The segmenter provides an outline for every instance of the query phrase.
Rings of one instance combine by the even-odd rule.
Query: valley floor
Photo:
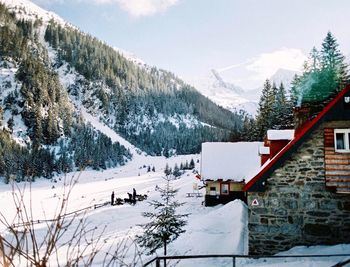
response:
[[[142,228],[138,225],[148,221],[141,214],[145,211],[151,210],[148,201],[160,198],[154,187],[164,185],[164,168],[167,162],[170,167],[193,159],[197,162],[199,155],[189,155],[169,158],[159,157],[140,156],[126,165],[121,167],[102,171],[87,170],[80,173],[68,174],[66,180],[73,176],[79,179],[71,194],[67,213],[83,208],[110,201],[111,192],[115,191],[116,197],[127,198],[127,192],[131,192],[134,187],[138,194],[148,194],[147,201],[140,201],[133,205],[126,204],[118,206],[107,205],[100,208],[86,210],[85,216],[90,226],[97,227],[97,232],[102,234],[103,244],[102,251],[107,252],[109,246],[117,247],[118,242],[130,243],[136,234],[142,234]],[[188,222],[185,233],[183,234],[169,246],[168,255],[210,254],[247,254],[247,208],[245,204],[239,201],[234,201],[227,204],[214,207],[206,207],[202,205],[203,198],[186,198],[186,193],[193,192],[193,184],[198,182],[193,171],[186,171],[181,177],[173,182],[173,186],[180,189],[177,195],[178,200],[186,203],[179,211],[179,213],[189,213]],[[53,217],[61,195],[64,176],[56,177],[57,183],[42,179],[38,179],[32,186],[31,190],[34,220],[48,219]],[[329,266],[337,262],[340,258],[334,259],[293,260],[281,263],[270,260],[238,260],[236,266]],[[0,188],[0,211],[10,222],[15,213],[12,198],[12,191],[11,186],[2,184]],[[284,254],[315,254],[338,253],[349,253],[350,245],[341,245],[332,247],[315,247],[311,248],[297,247]],[[207,261],[180,262],[178,266],[187,266],[195,264],[199,266],[232,266],[232,260]],[[136,252],[132,246],[125,252],[125,262],[132,261]],[[46,227],[46,223],[37,224],[38,235],[43,237]],[[106,253],[102,253],[96,259],[95,266],[100,266]],[[152,258],[143,254],[142,259],[143,263]],[[148,166],[155,167],[156,172],[147,172]],[[29,193],[28,187],[25,195],[28,197]],[[18,185],[21,188],[26,184],[22,183]],[[67,236],[71,235],[68,230]],[[196,163],[196,168],[200,164]],[[162,251],[158,251],[160,256]]]

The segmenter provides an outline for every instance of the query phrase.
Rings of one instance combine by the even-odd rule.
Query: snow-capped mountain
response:
[[[15,13],[17,18],[20,19],[27,20],[31,20],[31,21],[39,19],[45,24],[52,20],[61,25],[68,25],[72,26],[72,25],[68,23],[62,18],[56,14],[52,12],[46,10],[31,2],[32,1],[24,0],[0,0],[0,4],[1,3],[7,6],[7,7],[10,11]]]
[[[217,71],[213,69],[206,77],[200,78],[193,81],[192,83],[195,87],[199,91],[217,104],[227,109],[232,111],[237,110],[243,110],[247,112],[252,115],[256,114],[257,105],[257,101],[255,99],[251,100],[251,96],[247,97],[249,93],[245,91],[241,88],[231,83],[225,81]]]
[[[256,115],[258,104],[262,89],[262,86],[254,89],[250,88],[242,88],[225,80],[222,75],[220,75],[219,71],[212,69],[208,75],[204,77],[195,79],[191,82],[200,92],[219,105],[230,110],[243,110],[252,115]],[[281,68],[276,71],[269,79],[278,86],[283,83],[287,91],[288,90],[295,75],[300,73],[295,71]]]
[[[278,69],[270,78],[270,81],[275,83],[278,86],[282,83],[287,90],[290,89],[292,81],[296,74],[297,75],[301,73],[296,71],[280,68],[282,69]]]

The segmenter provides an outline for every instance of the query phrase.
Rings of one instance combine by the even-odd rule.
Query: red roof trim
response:
[[[326,107],[312,120],[304,124],[301,130],[298,131],[293,139],[273,158],[271,160],[268,164],[243,187],[243,191],[248,191],[263,175],[267,173],[267,172],[275,163],[279,161],[284,154],[288,151],[307,133],[313,128],[313,126],[323,118],[325,114],[327,114],[333,107],[350,89],[350,85],[344,88],[330,103],[328,103]]]

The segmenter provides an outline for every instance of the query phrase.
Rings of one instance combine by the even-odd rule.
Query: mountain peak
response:
[[[8,7],[9,10],[15,12],[17,19],[32,20],[41,19],[44,23],[48,23],[49,21],[53,20],[57,23],[63,25],[67,25],[68,23],[66,21],[56,14],[52,12],[45,10],[32,2],[28,0],[0,0],[0,4],[1,3]]]
[[[218,70],[211,69],[209,73],[204,77],[198,78],[191,82],[197,90],[217,104],[231,111],[244,110],[250,114],[255,116],[257,106],[256,102],[250,100],[245,97],[245,91],[241,88],[235,85],[224,80],[221,76]]]
[[[290,88],[291,84],[292,81],[295,75],[300,73],[300,72],[292,70],[280,68],[270,77],[271,82],[274,82],[278,87],[282,82],[286,88]]]

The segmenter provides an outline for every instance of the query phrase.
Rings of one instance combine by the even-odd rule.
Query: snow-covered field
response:
[[[113,141],[119,141],[134,154],[134,158],[124,166],[103,171],[87,170],[62,176],[55,177],[56,182],[43,179],[38,179],[31,187],[32,216],[33,220],[41,220],[53,218],[57,205],[60,202],[64,180],[72,177],[79,178],[69,198],[67,213],[89,207],[84,214],[89,228],[96,228],[96,235],[102,235],[103,246],[100,254],[96,257],[95,266],[101,266],[103,260],[110,247],[115,250],[121,242],[128,247],[122,247],[125,262],[131,262],[136,252],[131,240],[138,234],[142,234],[142,228],[138,225],[148,221],[142,216],[142,212],[151,211],[152,207],[148,205],[149,200],[159,199],[159,195],[155,190],[156,186],[162,186],[165,182],[163,178],[166,163],[173,168],[177,164],[189,162],[193,158],[196,163],[196,170],[200,168],[200,155],[177,156],[169,158],[148,156],[138,150],[96,119],[84,111],[83,115],[92,125],[112,138]],[[200,184],[192,171],[186,171],[180,178],[173,181],[173,186],[179,189],[177,199],[181,202],[187,202],[177,211],[182,214],[189,214],[186,232],[171,244],[168,249],[168,255],[215,254],[248,254],[247,206],[238,200],[214,207],[206,207],[202,206],[203,198],[186,198],[186,193],[193,192],[194,183]],[[237,260],[237,266],[330,266],[342,259],[316,259],[311,260],[303,259],[279,260],[263,260],[241,259]],[[127,198],[127,192],[131,192],[134,187],[138,194],[148,194],[148,201],[140,201],[133,205],[126,204],[118,206],[108,205],[94,209],[92,206],[110,201],[111,191],[115,192],[116,197]],[[11,223],[16,211],[13,202],[11,185],[0,184],[0,211]],[[300,247],[295,248],[283,254],[337,254],[350,252],[350,245],[340,245],[331,247],[314,247],[310,248]],[[179,262],[177,266],[232,266],[232,260],[228,259],[212,260],[195,260]],[[40,223],[35,226],[39,237],[43,237],[48,226],[44,223]],[[66,234],[62,241],[71,236],[80,220],[76,220]],[[25,195],[28,206],[30,193],[28,185],[21,183],[20,188],[27,186]],[[142,263],[152,258],[142,253]],[[65,246],[58,253],[63,256],[58,259],[65,259],[64,255]],[[155,172],[147,172],[148,167],[155,168]],[[0,224],[0,232],[5,231],[4,227]],[[135,266],[142,266],[141,261]]]
[[[187,198],[185,193],[193,191],[193,184],[196,180],[192,171],[187,171],[180,179],[174,180],[173,186],[180,189],[177,196],[180,201],[187,203],[179,209],[179,213],[190,213],[185,233],[172,243],[169,248],[168,255],[213,254],[247,254],[247,206],[240,201],[236,201],[215,207],[204,207],[202,204],[203,198]],[[162,178],[166,162],[172,167],[176,163],[188,161],[193,157],[196,162],[200,155],[177,156],[169,159],[161,157],[139,157],[137,161],[131,162],[125,166],[100,172],[89,170],[79,173],[79,181],[73,189],[70,199],[68,212],[76,210],[93,205],[109,201],[113,189],[117,197],[127,198],[127,192],[131,192],[134,187],[139,194],[147,194],[150,200],[160,198],[155,190],[156,185],[161,186],[165,182]],[[119,206],[112,206],[108,205],[97,209],[89,209],[85,215],[90,225],[98,227],[101,231],[105,227],[103,234],[104,248],[107,252],[109,245],[115,245],[124,238],[128,237],[132,238],[137,234],[142,234],[142,229],[138,224],[148,222],[141,214],[151,208],[146,201],[140,201],[134,206],[127,204]],[[62,189],[63,176],[60,181],[56,183],[41,179],[37,180],[32,186],[33,216],[35,220],[52,218]],[[337,262],[335,259],[316,259],[312,261],[304,259],[282,261],[270,260],[248,260],[240,259],[237,266],[328,266]],[[284,254],[313,254],[346,253],[350,251],[350,245],[340,245],[332,247],[296,248]],[[14,214],[11,189],[10,185],[1,184],[0,189],[0,210],[10,221]],[[212,260],[196,260],[180,262],[178,266],[188,266],[194,264],[198,266],[232,266],[232,259],[214,261]],[[101,253],[96,262],[96,266],[100,265],[105,253]],[[43,223],[36,226],[39,233],[47,226]],[[145,166],[155,166],[156,172],[148,172]],[[143,256],[143,263],[151,257]],[[129,250],[131,258],[135,250]]]

